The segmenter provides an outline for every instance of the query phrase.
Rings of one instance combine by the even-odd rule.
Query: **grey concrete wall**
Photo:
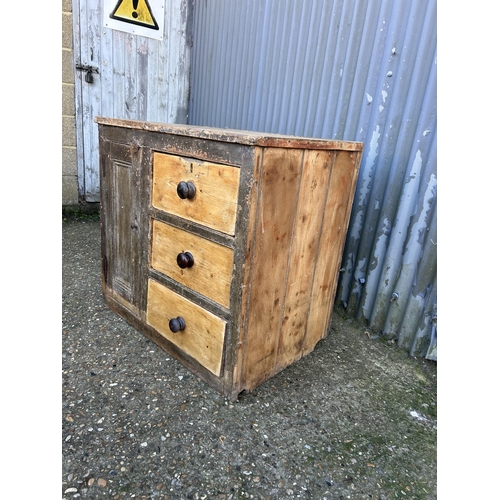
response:
[[[73,48],[72,7],[71,0],[62,0],[62,205],[78,205],[77,162],[76,137],[75,106],[75,93],[73,62]]]

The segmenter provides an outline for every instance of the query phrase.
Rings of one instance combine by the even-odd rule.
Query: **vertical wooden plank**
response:
[[[329,186],[328,198],[326,203],[317,263],[316,266],[306,335],[302,349],[303,355],[311,351],[319,340],[326,335],[338,279],[338,275],[351,208],[359,165],[359,152],[338,151],[335,155]]]
[[[245,386],[252,388],[272,375],[275,370],[286,278],[288,258],[293,234],[293,227],[303,155],[303,150],[271,148],[265,150],[264,155],[256,228],[256,233],[251,275],[248,326],[246,338],[244,368],[244,377]]]
[[[140,119],[138,112],[139,108],[138,89],[138,77],[137,73],[138,67],[137,41],[138,37],[130,33],[125,33],[125,73],[124,77],[125,83],[125,117],[132,119]]]
[[[113,112],[110,116],[118,118],[124,118],[128,116],[125,108],[127,105],[125,97],[125,78],[126,72],[125,68],[126,54],[125,47],[126,33],[115,30],[107,30],[112,32],[112,53],[111,60],[107,62],[112,65],[113,70],[111,75],[113,96],[112,101]]]
[[[114,289],[121,292],[126,299],[132,302],[132,284],[135,265],[131,257],[133,245],[132,244],[132,231],[131,224],[133,216],[132,212],[133,208],[131,203],[132,199],[131,193],[132,187],[132,164],[124,161],[114,160],[112,163],[112,182],[116,195],[113,199],[114,204],[111,212],[113,216],[112,224],[115,231],[113,254],[114,258],[113,264],[113,281]]]
[[[238,237],[246,237],[245,254],[243,266],[243,273],[241,283],[241,309],[238,320],[234,317],[232,324],[239,326],[239,333],[232,333],[237,340],[236,357],[236,362],[233,369],[232,382],[232,389],[235,398],[243,388],[243,384],[244,376],[242,372],[244,364],[244,357],[246,341],[246,337],[248,329],[248,319],[250,295],[250,288],[252,264],[255,242],[255,234],[257,225],[258,213],[258,202],[260,181],[262,168],[263,152],[263,148],[256,148],[254,154],[254,166],[253,177],[248,196],[246,202],[249,204],[247,233]]]
[[[147,307],[147,285],[150,256],[150,219],[149,215],[150,201],[150,189],[152,173],[152,153],[150,147],[133,147],[131,153],[132,162],[135,166],[134,173],[134,192],[136,208],[137,228],[138,237],[141,242],[139,246],[136,265],[139,269],[135,293],[136,293],[138,308],[141,316],[144,321]]]
[[[78,196],[84,196],[85,186],[84,140],[83,142],[84,135],[83,110],[84,105],[83,98],[83,79],[75,76],[75,123],[77,163],[77,172]],[[74,44],[73,49],[74,65],[81,60],[81,56],[83,41],[82,31],[87,27],[83,21],[84,7],[79,0],[72,0],[73,24],[73,36]]]
[[[149,42],[147,38],[137,37],[136,68],[137,73],[136,82],[137,106],[137,119],[142,120],[148,120],[147,112],[148,113],[147,103],[148,94],[150,83],[153,88],[156,82],[157,85],[157,79],[156,75],[151,78],[148,72],[148,60],[149,62],[148,46]]]
[[[99,152],[100,174],[100,214],[101,236],[101,251],[102,289],[105,296],[107,292],[109,278],[108,255],[110,251],[113,232],[110,232],[109,223],[108,208],[110,204],[111,192],[111,186],[108,185],[107,178],[109,167],[110,142],[104,139],[102,130],[104,126],[98,125],[99,135]]]
[[[160,69],[158,62],[162,44],[160,41],[149,38],[146,40],[147,44],[146,48],[147,66],[147,74],[142,77],[147,79],[147,91],[145,96],[146,100],[146,120],[152,122],[158,122],[159,109],[159,90],[161,79],[160,75],[162,68]]]
[[[114,30],[103,28],[101,34],[101,59],[99,67],[99,73],[98,78],[100,79],[101,91],[101,105],[100,114],[101,116],[114,117],[113,108],[114,99],[119,99],[114,83],[114,71],[118,71],[113,60],[113,32]]]
[[[323,218],[323,211],[326,199],[333,153],[326,151],[310,151],[305,151],[303,170],[294,225],[294,233],[290,258],[282,323],[281,328],[277,370],[284,368],[302,356],[301,350],[306,331],[307,322],[311,292]]]
[[[94,84],[85,83],[85,72],[79,71],[76,77],[82,80],[83,111],[83,157],[84,161],[85,189],[84,195],[87,202],[98,202],[100,189],[98,157],[96,153],[98,149],[98,130],[93,118],[101,114],[101,85],[100,76],[94,75]],[[82,45],[82,50],[80,63],[96,67],[100,67],[101,57],[101,8],[99,0],[86,1],[86,18],[79,20],[87,25],[82,30],[82,34],[85,38],[81,41]]]

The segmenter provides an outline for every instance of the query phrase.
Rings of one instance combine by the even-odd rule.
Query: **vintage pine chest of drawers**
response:
[[[120,120],[98,117],[100,165],[103,294],[108,306],[226,397],[234,401],[243,390],[249,392],[289,365],[312,351],[318,341],[327,334],[343,249],[363,147],[363,143],[303,138],[232,130]]]

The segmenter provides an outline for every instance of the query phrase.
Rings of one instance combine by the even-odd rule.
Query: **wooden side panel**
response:
[[[156,208],[219,231],[234,235],[235,231],[240,170],[239,168],[159,153],[154,153],[152,204]],[[182,181],[193,183],[196,187],[196,194],[193,200],[180,199],[177,193],[177,184]]]
[[[221,376],[224,341],[226,322],[199,306],[179,295],[150,278],[148,288],[148,298],[147,323],[162,335],[217,376]],[[185,329],[176,333],[171,332],[169,328],[169,320],[180,316],[185,320],[186,325]]]
[[[281,329],[277,371],[287,366],[302,356],[302,346],[304,339],[308,317],[312,285],[317,257],[322,258],[318,253],[318,248],[323,220],[323,210],[328,192],[328,182],[332,163],[333,153],[324,151],[306,151],[295,219],[294,232],[286,288],[286,294]]]
[[[248,323],[244,346],[245,356],[242,377],[246,388],[252,388],[268,378],[274,373],[276,362],[286,279],[288,259],[293,233],[293,226],[303,155],[303,150],[285,149],[269,149],[264,151],[263,168],[261,177],[251,275],[248,311]]]
[[[154,220],[153,225],[151,260],[151,266],[180,283],[202,294],[227,308],[230,302],[230,291],[233,261],[233,250],[193,234],[174,227],[168,224]],[[177,264],[177,255],[182,252],[190,252],[194,258],[194,265],[189,268],[181,269]]]
[[[262,168],[263,152],[263,148],[256,148],[254,153],[253,174],[251,186],[246,202],[249,206],[248,213],[248,219],[247,234],[240,237],[245,237],[245,250],[242,275],[241,280],[241,311],[234,310],[234,319],[231,325],[237,325],[239,331],[233,331],[232,334],[237,343],[235,361],[232,379],[233,380],[232,397],[236,398],[239,393],[243,390],[244,375],[242,371],[244,365],[245,345],[245,340],[248,328],[248,315],[249,311],[248,307],[250,298],[250,283],[252,268],[253,255],[255,243],[255,236],[258,219],[258,208],[259,190]]]
[[[359,165],[360,154],[346,151],[338,151],[335,155],[329,186],[328,198],[326,203],[317,264],[315,272],[307,331],[302,350],[304,354],[311,351],[319,340],[326,336],[334,297],[337,286],[339,269],[350,215]]]

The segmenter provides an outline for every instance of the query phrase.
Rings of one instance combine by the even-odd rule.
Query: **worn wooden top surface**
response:
[[[312,138],[238,130],[177,124],[170,124],[118,119],[102,117],[94,117],[97,124],[163,133],[195,137],[211,140],[222,141],[241,144],[271,147],[298,148],[316,149],[362,151],[364,146],[362,142]]]

